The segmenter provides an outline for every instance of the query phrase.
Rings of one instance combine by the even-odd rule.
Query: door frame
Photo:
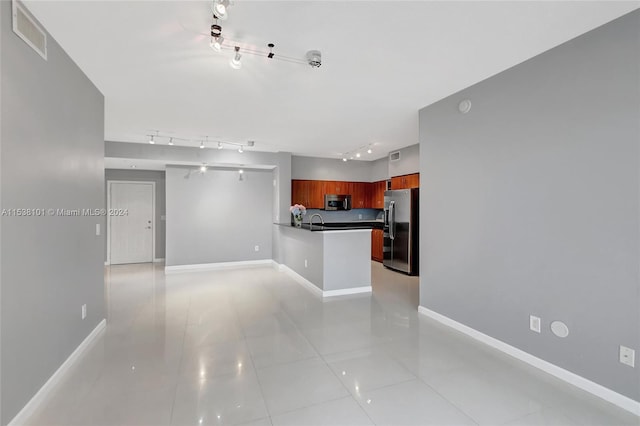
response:
[[[111,191],[112,183],[123,184],[150,184],[152,187],[152,256],[150,263],[154,262],[156,258],[156,246],[155,248],[156,240],[156,181],[142,181],[120,180],[107,180],[107,212],[106,217],[107,225],[107,243],[106,264],[111,266],[111,251],[110,253],[111,246],[110,242],[111,238],[111,229],[109,212],[111,207]]]

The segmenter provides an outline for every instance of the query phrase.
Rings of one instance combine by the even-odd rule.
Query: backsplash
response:
[[[316,213],[320,214],[325,222],[348,222],[360,220],[374,220],[383,218],[383,210],[375,209],[356,209],[341,211],[329,211],[318,209],[307,209],[306,214],[303,218],[303,223],[308,223],[311,216]],[[314,218],[314,222],[319,222],[318,218]]]

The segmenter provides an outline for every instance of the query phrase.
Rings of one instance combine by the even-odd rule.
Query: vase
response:
[[[302,226],[302,215],[293,215],[294,221],[295,228],[296,227],[301,228]]]

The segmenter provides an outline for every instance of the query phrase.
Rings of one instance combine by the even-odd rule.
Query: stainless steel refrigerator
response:
[[[383,263],[386,267],[412,275],[418,275],[418,253],[419,241],[418,214],[419,188],[412,189],[390,190],[384,192],[384,215],[385,219],[384,228]]]

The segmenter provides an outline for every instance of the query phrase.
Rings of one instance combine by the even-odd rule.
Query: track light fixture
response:
[[[199,148],[202,149],[204,149],[205,148],[204,141],[201,141]]]
[[[264,57],[271,59],[276,59],[288,62],[303,64],[307,64],[313,68],[318,68],[322,65],[321,52],[317,50],[311,50],[307,52],[303,58],[286,56],[280,54],[276,55],[274,51],[275,43],[267,43],[267,50],[258,49],[252,46],[248,46],[241,42],[228,39],[226,45],[222,44],[225,40],[222,34],[222,26],[217,22],[220,20],[226,20],[228,16],[228,12],[229,0],[213,0],[211,8],[214,22],[210,25],[210,47],[215,51],[220,52],[223,50],[232,50],[235,52],[230,61],[230,66],[235,69],[240,69],[242,65],[240,51],[241,45],[243,54],[247,54]]]
[[[366,148],[367,155],[368,154],[372,154],[373,150],[372,149],[373,144],[368,144],[370,145],[364,145],[355,149],[351,151],[346,152],[339,154],[342,156],[342,160],[344,161],[348,161],[348,159],[354,160],[354,159],[363,157],[362,156],[362,152],[364,152]]]
[[[239,53],[240,49],[240,47],[235,45],[234,50],[235,50],[235,54],[234,58],[232,58],[230,62],[230,66],[234,69],[240,69],[242,65],[241,60],[242,55]]]
[[[150,137],[149,144],[155,144],[154,137],[154,135],[151,135]]]
[[[240,153],[243,153],[244,152],[243,147],[241,144],[238,149],[239,154]]]
[[[162,143],[163,139],[168,145],[172,146],[175,145],[175,141],[183,141],[188,146],[193,146],[194,142],[199,144],[198,146],[201,150],[209,146],[209,136],[204,136],[204,139],[192,139],[160,134],[160,131],[155,130],[155,134],[148,134],[148,143],[153,144]],[[239,153],[243,153],[246,147],[255,147],[255,141],[249,140],[243,143],[215,140],[211,142],[216,144],[218,150],[223,149],[227,145],[237,149]]]
[[[218,142],[217,149],[220,150],[224,147],[223,146],[221,142]]]
[[[200,172],[203,173],[205,173],[207,171],[207,167],[206,163],[202,163],[204,164],[200,167]]]
[[[173,142],[173,138],[172,137],[170,138],[169,139],[168,145],[172,146],[173,144],[174,146]]]

